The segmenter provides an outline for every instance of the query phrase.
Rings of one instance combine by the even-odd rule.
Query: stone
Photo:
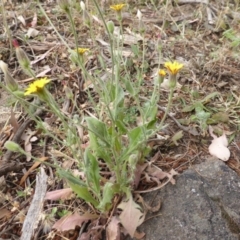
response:
[[[193,240],[197,239],[202,240],[240,240],[240,177],[223,162],[215,159],[210,159],[197,165],[195,165],[177,177],[175,185],[169,184],[156,192],[147,193],[143,197],[148,204],[154,200],[152,205],[156,205],[158,201],[162,201],[162,207],[158,213],[147,214],[146,219],[150,218],[141,225],[138,229],[138,231],[146,233],[145,240]],[[156,217],[151,218],[155,214]]]

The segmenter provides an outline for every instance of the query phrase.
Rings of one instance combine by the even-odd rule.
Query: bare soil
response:
[[[196,118],[196,110],[183,111],[184,108],[202,100],[211,93],[218,92],[216,96],[210,98],[203,102],[206,111],[212,116],[217,113],[224,113],[222,118],[212,123],[213,119],[208,119],[207,126],[211,124],[220,133],[224,131],[230,141],[229,147],[232,157],[225,163],[240,175],[240,142],[239,125],[240,104],[239,95],[240,89],[239,76],[240,72],[239,49],[240,42],[239,27],[240,18],[238,1],[217,1],[210,0],[208,5],[200,1],[196,3],[178,0],[178,5],[172,1],[154,1],[158,4],[153,5],[153,1],[129,1],[127,6],[122,13],[125,38],[124,48],[127,58],[133,62],[129,70],[135,76],[137,67],[145,66],[145,72],[142,85],[142,97],[148,98],[152,96],[154,75],[159,67],[159,51],[161,67],[166,60],[176,60],[184,64],[184,68],[179,77],[178,82],[179,86],[175,92],[171,115],[167,120],[168,126],[157,134],[163,139],[156,138],[149,141],[152,150],[148,160],[154,159],[154,164],[164,171],[174,170],[181,173],[192,165],[200,162],[209,156],[208,147],[211,142],[208,129],[200,119]],[[23,49],[27,52],[35,71],[49,77],[53,82],[51,90],[59,104],[64,105],[64,84],[71,88],[83,112],[91,107],[86,92],[91,91],[93,97],[97,99],[97,95],[87,80],[84,82],[80,71],[72,68],[66,47],[62,43],[54,30],[35,2],[18,2],[5,1],[4,7],[11,38],[9,37],[2,22],[0,26],[0,59],[7,63],[11,72],[23,89],[33,80],[22,72],[16,59],[14,48],[11,48],[11,39],[17,39]],[[0,89],[2,106],[8,113],[0,123],[0,148],[1,152],[0,169],[0,239],[20,239],[22,226],[34,193],[37,169],[33,170],[21,186],[20,182],[22,177],[34,163],[16,154],[7,155],[4,144],[7,140],[16,138],[10,117],[11,113],[9,103],[10,98],[4,98],[4,90]],[[84,25],[80,10],[79,2],[77,2],[73,14],[79,41],[79,46],[89,48],[91,52],[86,58],[86,66],[90,73],[96,68],[100,68],[98,54],[103,55],[107,65],[111,63],[109,50],[105,45],[108,41],[108,37],[98,21],[99,17],[92,1],[87,1],[89,12],[98,17],[93,20],[93,29],[94,41],[90,36],[89,29]],[[38,157],[46,156],[52,158],[50,153],[52,141],[37,131],[35,124],[31,122],[24,124],[29,119],[25,112],[18,108],[14,112],[19,125],[18,131],[28,132],[38,139],[32,143],[32,154]],[[71,48],[75,48],[74,39],[68,19],[60,9],[55,0],[42,2],[42,6],[55,27]],[[62,233],[57,233],[50,228],[61,214],[40,222],[34,233],[33,239],[80,239],[80,228]],[[62,214],[65,210],[74,211],[74,209],[88,210],[89,206],[78,199],[72,199],[61,203],[48,202],[44,204],[43,213],[49,216],[55,206]],[[46,166],[45,170],[49,176],[48,185],[48,191],[63,188],[64,182],[55,177],[55,170]],[[138,8],[142,12],[145,29],[144,41],[130,38],[132,33],[138,31],[138,21],[136,15]],[[128,57],[133,44],[138,44],[146,49],[145,63],[139,58]],[[109,9],[110,2],[101,0],[101,5],[106,21],[111,20],[118,25],[115,13]],[[84,227],[99,227],[96,237],[90,239],[105,239],[104,229],[107,220],[100,220]],[[142,175],[142,181],[138,190],[143,191],[155,187],[156,183],[147,181]],[[39,113],[39,116],[52,122],[52,130],[55,135],[62,137],[54,121],[49,115]],[[168,96],[168,90],[162,90],[159,107],[166,107]],[[27,38],[26,34],[31,27],[39,31],[37,35]],[[183,136],[178,140],[176,145],[171,139],[178,131],[182,131]],[[18,142],[24,146],[24,141],[19,134]],[[165,113],[159,108],[159,120]],[[37,24],[33,26],[34,13],[37,17]],[[1,120],[3,116],[4,109],[1,113]],[[59,162],[65,159],[60,157]],[[223,117],[228,119],[223,121]]]

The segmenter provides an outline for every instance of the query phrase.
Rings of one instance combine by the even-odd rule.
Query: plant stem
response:
[[[174,90],[174,88],[171,88],[170,91],[168,99],[168,104],[166,110],[162,119],[159,126],[159,129],[161,129],[168,114],[172,103],[173,94]]]
[[[110,41],[109,40],[111,53],[112,61],[112,79],[114,79],[114,72],[115,60],[113,50],[113,45],[111,33],[109,31],[108,27],[107,27],[105,19],[101,10],[99,7],[98,2],[95,0],[93,0],[94,3],[102,20],[104,27],[108,34]]]
[[[70,10],[68,14],[68,15],[72,29],[74,35],[75,43],[77,51],[78,51],[78,40],[76,31],[73,19]],[[78,52],[77,53],[78,59],[80,62],[80,57]]]
[[[9,27],[7,21],[6,14],[4,6],[4,2],[5,1],[1,0],[2,9],[3,23],[4,26],[8,37],[10,49],[10,59],[13,53],[13,50],[12,39]]]
[[[64,39],[59,33],[55,26],[54,26],[52,22],[49,18],[45,11],[39,2],[38,0],[38,5],[41,11],[44,15],[50,24],[51,26],[54,30],[63,43],[67,48],[68,50],[72,50],[71,49]]]

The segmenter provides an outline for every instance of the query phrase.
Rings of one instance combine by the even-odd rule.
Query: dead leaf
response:
[[[99,216],[95,214],[91,214],[87,212],[82,215],[81,215],[77,213],[71,214],[63,217],[54,224],[52,228],[57,230],[61,232],[70,230],[74,230],[76,226],[81,226],[84,222],[98,218]]]
[[[176,182],[177,181],[173,178],[176,174],[177,175],[179,174],[173,169],[172,168],[168,174],[169,181],[174,185]]]
[[[1,176],[0,179],[0,189],[3,189],[6,185],[6,181],[4,176]],[[0,193],[1,193],[1,192],[0,191]]]
[[[70,188],[67,188],[63,189],[52,191],[46,193],[45,200],[60,200],[58,199],[62,200],[69,199],[69,197],[70,197],[72,193],[72,189]]]
[[[31,65],[35,64],[40,61],[41,61],[46,58],[51,51],[55,48],[56,48],[57,44],[51,48],[43,54],[36,56],[35,60],[31,61]]]
[[[15,218],[19,223],[23,224],[26,218],[26,211],[24,210],[23,210],[19,211],[19,212],[15,217]]]
[[[107,240],[120,240],[120,228],[119,224],[120,222],[116,216],[113,216],[111,219],[111,220],[106,229],[107,236]]]
[[[142,232],[135,231],[134,236],[134,238],[138,239],[142,239],[145,235],[145,234],[146,233]]]
[[[165,179],[163,178],[168,178],[169,180],[172,184],[175,184],[175,178],[174,180],[173,176],[178,174],[177,172],[172,169],[169,173],[163,171],[159,168],[155,166],[149,166],[144,174],[145,174],[145,180],[150,183],[155,182],[159,185],[161,184],[161,181],[159,181]]]
[[[71,168],[75,161],[70,159],[65,159],[67,160],[64,160],[62,164],[62,168],[67,169],[71,169]]]
[[[210,134],[213,138],[212,142],[209,147],[209,153],[213,156],[218,158],[223,161],[228,161],[228,160],[230,157],[230,152],[228,148],[227,149],[228,143],[228,141],[225,133],[223,133],[223,135],[219,137],[218,137],[213,133],[213,129],[210,125],[209,127],[209,132]]]
[[[37,26],[37,15],[35,12],[34,15],[33,19],[31,23],[31,27],[33,27],[33,28]]]
[[[10,218],[11,217],[11,213],[8,209],[4,208],[1,208],[0,211],[0,219],[2,219],[6,220]]]
[[[46,74],[52,70],[49,66],[50,65],[47,65],[43,67],[43,71],[38,74],[37,75],[36,77],[38,78],[46,76]]]
[[[130,45],[136,44],[140,41],[144,40],[143,39],[141,35],[131,31],[129,28],[126,28],[126,32],[128,32],[124,34],[119,36],[120,30],[120,28],[116,27],[114,29],[114,33],[115,35],[120,37],[120,38],[124,39],[124,44],[127,45],[132,46]]]
[[[24,175],[21,179],[20,184],[21,185],[23,184],[31,172],[35,169],[44,161],[48,160],[50,158],[46,157],[41,157],[43,158],[39,158],[39,161],[35,162],[32,166]]]
[[[35,142],[39,139],[35,136],[33,136],[30,140],[31,143]]]
[[[24,25],[22,26],[26,26],[26,22],[23,16],[21,15],[16,18]]]
[[[32,131],[29,129],[27,129],[27,132],[22,135],[22,139],[24,140],[24,148],[25,152],[30,153],[27,156],[26,162],[27,161],[28,163],[31,159],[31,153],[30,155],[32,148],[32,144],[30,140],[37,132],[38,131]]]
[[[11,212],[19,211],[20,207],[20,203],[18,201],[14,201],[12,204]]]
[[[70,99],[66,98],[65,98],[62,109],[61,110],[64,114],[68,115],[68,111],[70,106],[70,101],[71,103]]]
[[[158,178],[159,180],[163,180],[164,178],[168,177],[168,173],[167,173],[163,171],[159,168],[155,166],[149,166],[147,170],[147,171],[150,176]]]
[[[133,182],[135,190],[138,186],[141,178],[141,175],[148,165],[148,163],[146,163],[142,165],[138,164],[137,165],[134,172],[134,178]]]
[[[86,230],[86,232],[82,233],[78,240],[102,240],[102,234],[105,229],[105,221],[102,222],[103,219],[94,219],[96,220],[92,220],[89,224]],[[104,240],[106,239],[105,237]]]
[[[137,194],[138,199],[137,202],[140,202],[145,209],[148,209],[146,210],[153,212],[151,213],[158,212],[160,210],[161,206],[161,201],[159,200],[155,206],[151,206],[145,202],[145,201],[141,195]]]
[[[105,46],[105,47],[110,45],[110,44],[101,39],[98,38],[95,40],[103,46]]]
[[[151,164],[156,162],[157,161],[158,161],[161,156],[161,152],[159,151],[157,151],[151,159],[150,162]],[[166,138],[165,140],[167,140]]]
[[[131,237],[133,238],[135,232],[138,226],[141,225],[144,220],[144,216],[145,217],[141,210],[141,207],[133,201],[132,196],[131,196],[127,202],[121,202],[117,207],[123,210],[119,217],[121,223]]]
[[[177,141],[181,139],[183,136],[183,131],[181,130],[176,133],[174,135],[171,139],[176,146],[178,146],[179,145]]]
[[[93,15],[92,16],[93,20],[96,21],[97,24],[101,26],[105,25],[102,23],[102,22],[97,16]]]
[[[36,37],[39,33],[39,31],[33,28],[29,28],[26,34],[25,33],[25,37],[31,38],[32,36],[32,38]]]

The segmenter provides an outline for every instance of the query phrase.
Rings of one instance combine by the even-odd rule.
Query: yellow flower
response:
[[[81,55],[82,55],[86,52],[90,50],[87,48],[78,48],[76,51]]]
[[[41,78],[37,80],[36,80],[32,83],[29,85],[24,94],[24,96],[25,96],[36,93],[40,93],[42,91],[46,84],[47,84],[51,81],[49,79],[45,77],[46,78]]]
[[[184,65],[179,63],[175,61],[173,62],[165,62],[165,65],[164,65],[170,73],[170,74],[175,75],[178,73],[183,66]]]
[[[166,76],[166,74],[165,70],[161,69],[158,71],[159,76],[164,77]]]
[[[110,8],[118,12],[120,12],[125,5],[126,7],[126,4],[118,4],[110,6]]]

